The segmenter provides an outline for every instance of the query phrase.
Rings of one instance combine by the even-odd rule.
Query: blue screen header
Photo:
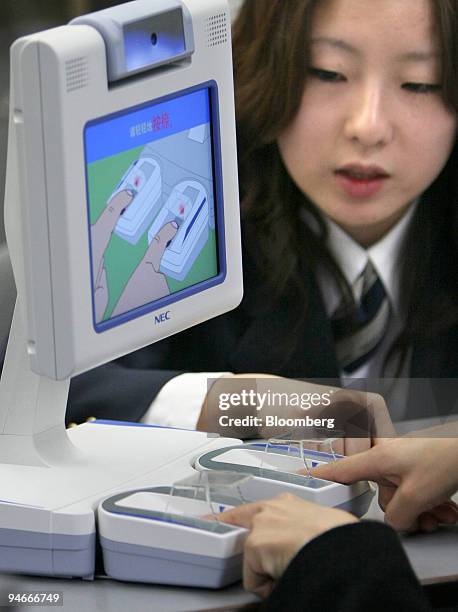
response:
[[[207,88],[157,103],[151,103],[136,109],[129,109],[110,117],[105,117],[88,123],[85,129],[86,162],[91,163],[172,135],[192,128],[210,122],[210,107],[209,92]]]

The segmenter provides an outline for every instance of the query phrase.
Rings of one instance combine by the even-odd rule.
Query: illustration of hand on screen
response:
[[[98,219],[91,227],[92,264],[92,268],[94,288],[94,296],[96,315],[96,320],[101,321],[107,307],[109,298],[106,271],[104,263],[104,255],[115,227],[120,217],[133,200],[133,192],[127,190],[116,193],[111,199]]]
[[[143,305],[147,304],[170,294],[170,292],[165,275],[160,272],[160,263],[165,250],[178,231],[178,224],[173,221],[163,226],[151,242],[143,258],[135,270],[127,284],[112,314],[114,316],[124,313]]]

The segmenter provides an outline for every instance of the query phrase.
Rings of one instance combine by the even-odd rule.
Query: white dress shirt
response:
[[[375,269],[384,287],[390,303],[391,311],[387,332],[375,354],[350,376],[340,373],[343,386],[364,389],[367,379],[376,379],[381,377],[384,360],[393,341],[402,329],[404,315],[401,311],[400,298],[400,277],[398,273],[402,250],[409,227],[417,205],[415,202],[399,222],[379,241],[368,249],[364,249],[336,224],[327,218],[325,222],[329,226],[328,247],[348,283],[353,289],[356,301],[361,297],[362,285],[357,283],[370,258]],[[208,379],[216,379],[230,372],[203,372],[182,374],[170,380],[161,390],[152,403],[142,419],[144,423],[195,429],[208,388]],[[334,279],[323,271],[318,271],[317,278],[328,317],[332,317],[341,302],[341,293]],[[408,371],[408,358],[400,377],[393,382],[390,395],[390,411],[396,420],[402,418],[407,392],[407,381],[402,382]],[[384,377],[390,376],[389,367]],[[306,213],[304,220],[308,222]]]
[[[185,373],[173,378],[163,386],[143,417],[142,422],[149,424],[187,429],[195,429],[198,421],[203,403],[208,390],[208,380],[218,378],[230,372],[203,372],[201,373]]]

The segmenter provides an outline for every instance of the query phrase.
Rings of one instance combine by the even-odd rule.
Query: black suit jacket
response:
[[[291,611],[324,612],[384,612],[391,611],[414,612],[425,612],[432,609],[421,588],[411,568],[395,532],[381,523],[363,522],[334,528],[308,543],[292,561],[269,598],[259,609],[265,612]]]
[[[66,421],[82,422],[89,416],[130,421],[139,420],[163,385],[173,377],[183,372],[220,371],[269,373],[292,378],[316,379],[320,382],[338,384],[339,369],[334,349],[331,329],[319,289],[304,254],[301,254],[300,264],[307,301],[307,316],[303,317],[304,303],[295,286],[289,285],[281,298],[275,299],[261,279],[262,275],[257,255],[256,232],[252,231],[244,241],[244,297],[240,306],[235,310],[77,377],[72,381]],[[417,379],[411,386],[407,418],[418,418],[458,412],[456,404],[458,397],[458,326],[454,325],[430,340],[415,344],[413,348],[410,376]],[[448,281],[442,263],[438,262],[438,270],[431,273],[431,287],[423,290],[437,291]],[[383,384],[371,390],[383,393]]]

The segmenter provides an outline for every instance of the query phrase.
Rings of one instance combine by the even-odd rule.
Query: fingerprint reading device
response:
[[[181,281],[185,278],[208,239],[210,219],[209,214],[209,198],[204,186],[199,181],[183,181],[174,187],[171,194],[164,207],[158,215],[151,227],[148,234],[149,244],[154,240],[161,227],[170,221],[175,221],[179,228],[170,245],[165,250],[160,265],[161,272],[177,280]]]
[[[96,422],[65,431],[64,420],[70,377],[236,307],[242,296],[241,254],[229,10],[225,0],[139,0],[75,19],[71,24],[18,39],[11,48],[11,90],[5,212],[5,225],[18,295],[0,387],[0,571],[90,577],[94,570],[95,509],[102,499],[127,489],[165,485],[194,471],[191,466],[197,454],[234,443],[201,433]],[[164,210],[174,212],[173,220],[160,216]],[[158,232],[150,239],[150,228],[154,223]]]
[[[117,222],[114,231],[118,236],[131,244],[136,245],[147,229],[151,226],[152,220],[156,217],[160,207],[162,190],[161,169],[159,163],[152,158],[146,157],[133,162],[107,201],[108,207],[115,196],[122,191],[129,191],[133,197],[132,201]]]
[[[317,479],[308,475],[308,469],[341,458],[341,456],[324,452],[305,449],[303,458],[297,449],[282,444],[270,446],[266,443],[254,443],[213,450],[205,453],[196,460],[195,466],[197,470],[230,471],[243,475],[250,475],[249,486],[245,482],[240,487],[246,501],[253,502],[272,497],[283,492],[288,492],[309,501],[327,506],[340,508],[360,517],[366,513],[373,497],[374,492],[369,483],[364,481],[348,485]],[[306,472],[299,475],[299,471]]]
[[[200,474],[184,480],[182,487],[178,482],[172,486],[156,487],[125,492],[111,497],[103,501],[98,507],[98,528],[105,569],[108,576],[119,580],[211,588],[219,588],[240,580],[242,573],[242,555],[244,542],[248,533],[246,529],[219,522],[217,514],[240,504],[244,501],[239,492],[240,484],[250,478],[219,471],[215,476],[221,476],[232,483],[232,487],[225,487],[220,490],[213,490],[212,484],[207,488],[186,486],[186,482],[199,482]]]
[[[221,522],[217,514],[244,503],[254,502],[288,492],[308,501],[342,509],[361,517],[367,512],[374,493],[368,482],[359,482],[349,486],[312,477],[307,469],[342,458],[333,454],[305,449],[300,456],[298,450],[282,444],[254,443],[207,450],[195,460],[196,474],[172,485],[123,492],[101,502],[98,509],[98,528],[105,570],[110,577],[121,580],[213,588],[223,587],[241,578],[242,562],[241,555],[247,531]]]

